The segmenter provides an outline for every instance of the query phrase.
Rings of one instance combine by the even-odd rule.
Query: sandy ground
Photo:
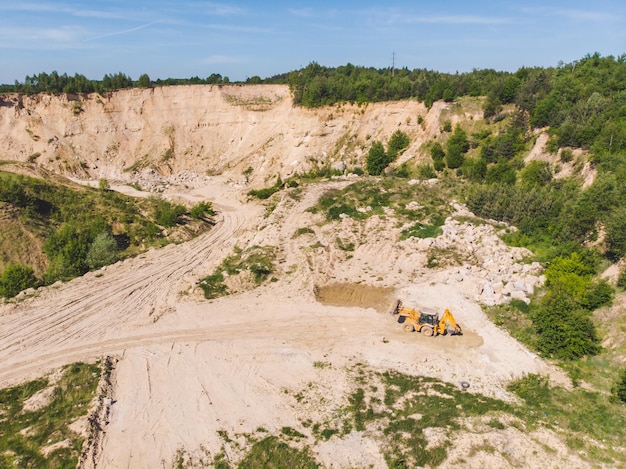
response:
[[[450,272],[430,272],[418,266],[411,276],[394,269],[394,255],[371,248],[372,266],[357,263],[367,248],[348,263],[331,253],[307,251],[291,236],[297,229],[313,222],[307,209],[326,188],[311,185],[299,202],[284,200],[269,219],[260,203],[244,203],[241,189],[214,177],[208,183],[170,193],[192,200],[212,200],[219,212],[215,228],[193,241],[152,251],[64,284],[54,284],[21,303],[0,306],[0,383],[2,387],[47,373],[67,363],[110,355],[119,359],[112,375],[114,402],[95,465],[104,468],[142,468],[171,467],[178,450],[183,449],[190,455],[215,454],[225,447],[219,431],[232,435],[255,432],[260,427],[277,434],[285,426],[300,428],[304,419],[318,420],[328,415],[355,386],[345,371],[358,362],[375,370],[392,370],[440,378],[451,383],[470,382],[470,391],[510,400],[505,383],[524,373],[544,373],[562,381],[562,375],[532,354],[489,321],[464,285],[447,282]],[[269,244],[281,246],[283,272],[278,281],[250,291],[210,301],[204,300],[194,282],[214,269],[235,245]],[[574,467],[583,467],[555,435],[525,435],[510,429],[491,438],[505,442],[508,459],[479,452],[472,459],[465,454],[468,467],[530,467],[548,460]],[[404,332],[387,312],[396,297],[408,304],[451,309],[466,333],[462,336],[429,338]],[[332,439],[313,448],[316,458],[327,467],[385,467],[379,446],[365,435],[356,432],[341,440]],[[304,388],[324,396],[325,406],[300,406],[293,395]],[[316,301],[315,286],[346,282],[322,302]],[[481,443],[476,435],[469,435],[454,448],[467,448]],[[236,450],[230,447],[226,456],[237,457]],[[443,467],[454,467],[453,457]]]

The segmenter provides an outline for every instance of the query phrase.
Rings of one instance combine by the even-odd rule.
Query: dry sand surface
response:
[[[232,461],[241,456],[241,446],[224,443],[223,432],[233,437],[263,428],[275,434],[283,427],[302,428],[302,421],[329,418],[355,387],[348,370],[356,364],[379,371],[388,370],[435,377],[457,385],[462,381],[470,383],[470,390],[511,401],[506,382],[525,373],[543,373],[563,382],[561,375],[487,320],[475,298],[474,285],[449,281],[450,271],[433,272],[417,264],[396,267],[407,254],[379,235],[344,263],[333,250],[307,251],[293,233],[302,226],[313,226],[312,214],[306,211],[329,186],[344,187],[345,181],[309,186],[298,201],[284,198],[269,218],[260,203],[243,201],[242,189],[217,177],[183,188],[171,187],[166,196],[213,201],[219,212],[214,229],[191,242],[151,251],[66,283],[43,288],[33,298],[0,307],[0,383],[2,387],[48,373],[67,363],[112,355],[117,361],[112,376],[110,413],[94,457],[95,466],[105,468],[142,468],[171,467],[179,449],[199,461],[207,451],[213,455],[223,449]],[[492,429],[459,436],[444,467],[456,467],[462,457],[468,467],[547,467],[545,461],[555,461],[555,466],[583,467],[554,433],[524,434],[512,428],[500,431]],[[211,301],[204,300],[194,282],[214,269],[236,244],[244,248],[255,244],[281,247],[279,280],[256,289]],[[450,308],[466,332],[463,336],[430,338],[404,332],[388,313],[395,298],[402,298],[407,305]],[[326,467],[386,467],[378,443],[363,432],[354,432],[343,438],[332,438],[311,448],[317,460]],[[299,405],[294,395],[303,390],[324,397],[322,405]],[[498,450],[492,453],[470,450],[488,441]],[[320,239],[333,238],[344,229],[340,223],[335,232],[319,232]]]

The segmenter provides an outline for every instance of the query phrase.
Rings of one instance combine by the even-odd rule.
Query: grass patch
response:
[[[436,187],[417,185],[409,185],[405,179],[399,178],[385,178],[381,180],[368,179],[354,183],[341,190],[328,190],[309,211],[313,213],[322,213],[328,222],[340,219],[343,214],[355,219],[363,220],[373,216],[385,216],[392,210],[399,222],[422,221],[430,218],[432,224],[440,226],[451,211],[447,200],[450,190],[445,184],[441,184]],[[411,209],[410,202],[417,202],[421,208],[420,210]]]
[[[579,453],[588,454],[593,461],[606,463],[611,465],[618,461],[622,464],[626,463],[626,455],[623,450],[623,443],[626,439],[626,406],[619,402],[614,402],[602,393],[580,388],[569,390],[558,387],[551,387],[546,378],[533,374],[529,374],[511,383],[508,389],[520,397],[524,402],[524,406],[515,409],[514,413],[525,421],[532,428],[541,427],[566,432],[569,447]],[[599,448],[598,442],[602,442],[603,449]],[[588,412],[580,409],[588,409]]]
[[[275,270],[276,249],[273,247],[254,246],[244,251],[236,248],[234,254],[224,259],[214,273],[203,278],[198,282],[204,293],[205,298],[212,299],[227,295],[231,293],[225,284],[225,274],[230,275],[237,275],[244,271],[248,271],[252,274],[255,284],[259,285],[268,279]]]
[[[536,344],[537,336],[533,328],[532,322],[528,315],[530,306],[520,300],[513,300],[508,304],[503,304],[490,307],[484,307],[484,310],[488,317],[494,324],[507,330],[514,338],[533,349],[536,349]]]
[[[81,454],[83,438],[69,429],[69,424],[88,413],[90,403],[95,396],[101,369],[97,365],[78,363],[66,367],[60,380],[55,385],[51,400],[47,405],[40,409],[26,412],[23,407],[26,400],[49,385],[48,380],[44,378],[10,388],[0,390],[0,467],[29,467],[46,468],[75,467]],[[71,442],[69,447],[58,449],[44,457],[40,449],[67,439]]]
[[[351,252],[355,250],[355,246],[353,242],[347,242],[338,237],[337,236],[336,241],[338,248],[344,251]]]
[[[308,227],[301,227],[296,230],[293,235],[292,238],[293,239],[297,238],[305,234],[315,234],[314,230]]]
[[[238,469],[255,469],[259,468],[276,469],[298,468],[299,469],[316,469],[320,467],[311,455],[307,448],[300,450],[293,447],[283,442],[277,436],[269,436],[255,443],[241,462],[237,465]]]
[[[410,227],[402,231],[400,240],[404,240],[412,237],[421,238],[434,238],[441,235],[443,231],[442,227],[445,222],[445,217],[439,216],[434,216],[430,223],[417,222]]]

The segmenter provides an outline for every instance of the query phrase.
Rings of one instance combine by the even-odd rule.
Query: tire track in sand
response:
[[[154,250],[108,267],[102,276],[91,273],[58,287],[52,286],[45,289],[37,297],[17,305],[7,305],[0,317],[0,386],[19,380],[37,369],[48,369],[51,364],[62,364],[63,360],[72,361],[74,356],[83,358],[108,349],[105,345],[120,340],[124,347],[132,346],[132,339],[141,341],[141,337],[125,340],[135,330],[151,324],[175,305],[176,297],[186,278],[194,274],[201,275],[201,268],[220,259],[229,253],[246,221],[240,211],[226,209],[221,212],[221,219],[211,231],[185,243]]]

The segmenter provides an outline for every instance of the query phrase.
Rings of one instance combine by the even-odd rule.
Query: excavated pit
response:
[[[341,283],[315,287],[315,293],[317,301],[325,305],[336,306],[371,308],[380,313],[389,312],[393,306],[394,298],[394,289],[389,287],[381,287],[352,283]]]

